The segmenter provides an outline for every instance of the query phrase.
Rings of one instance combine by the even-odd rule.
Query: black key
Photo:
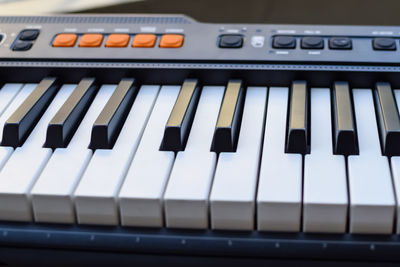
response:
[[[135,80],[130,78],[122,79],[118,86],[97,118],[92,128],[91,137],[89,148],[94,149],[112,149],[130,110],[138,91],[137,87],[135,85]]]
[[[333,142],[334,146],[334,154],[349,155],[355,155],[359,154],[358,144],[358,140],[356,134],[356,130],[354,121],[354,117],[350,92],[349,86],[347,82],[335,82],[332,92],[333,123],[334,134],[334,138]]]
[[[200,89],[198,85],[198,81],[195,79],[187,79],[183,84],[182,88],[165,127],[163,140],[161,145],[160,150],[169,151],[183,151],[185,148],[187,140],[199,99]]]
[[[54,97],[59,87],[56,82],[56,78],[44,78],[34,90],[10,117],[5,123],[3,130],[3,136],[2,145],[16,147],[21,146],[25,140],[29,135],[47,108]]]
[[[66,147],[74,134],[92,102],[97,91],[94,78],[84,78],[78,85],[73,92],[51,120],[48,126],[47,131],[45,146],[53,149]]]
[[[287,133],[286,142],[286,153],[297,153],[304,154],[309,153],[310,149],[310,145],[309,104],[309,94],[306,82],[304,81],[294,81],[291,88],[290,99],[289,112]]]
[[[226,89],[220,110],[212,142],[211,151],[218,152],[235,152],[237,144],[239,134],[243,108],[244,102],[244,90],[242,86],[242,82],[239,80],[231,80],[228,84]]]
[[[377,119],[379,128],[382,150],[383,154],[389,156],[400,156],[400,122],[399,115],[394,96],[390,84],[381,82],[376,84],[376,89],[374,92],[376,108]]]

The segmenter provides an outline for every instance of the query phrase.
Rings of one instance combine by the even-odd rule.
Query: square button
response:
[[[31,41],[36,40],[40,32],[38,29],[30,29],[26,30],[23,30],[20,34],[19,39],[22,40],[27,41]]]
[[[72,33],[63,33],[59,34],[54,38],[52,46],[55,47],[73,47],[75,44],[77,40],[77,35]]]
[[[396,42],[394,38],[385,37],[382,37],[378,38],[374,38],[372,43],[373,45],[373,49],[376,50],[396,50]]]
[[[240,35],[221,35],[220,38],[219,47],[222,48],[239,48],[243,46],[243,37]]]
[[[331,37],[329,41],[329,48],[332,49],[348,49],[348,50],[352,49],[352,41],[350,38],[346,37]]]
[[[99,47],[101,44],[103,40],[103,35],[101,34],[84,34],[81,38],[79,45],[79,47]]]
[[[183,35],[175,34],[164,34],[161,38],[160,43],[160,47],[163,48],[178,48],[182,47],[184,39]]]
[[[152,34],[139,34],[135,35],[132,45],[132,47],[147,48],[149,48],[154,47],[156,40],[156,35]]]
[[[110,34],[108,37],[105,47],[125,47],[128,45],[129,41],[130,38],[128,34]]]

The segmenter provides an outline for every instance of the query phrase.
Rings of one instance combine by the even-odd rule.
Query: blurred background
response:
[[[185,14],[199,21],[205,22],[228,23],[272,23],[295,24],[332,24],[373,25],[400,25],[400,0],[0,0],[0,15],[37,15],[73,13],[152,13]]]

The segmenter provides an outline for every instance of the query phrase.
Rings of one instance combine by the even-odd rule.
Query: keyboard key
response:
[[[5,123],[3,133],[2,145],[16,147],[21,146],[43,114],[57,92],[58,87],[55,78],[44,78],[29,96],[7,120]]]
[[[134,79],[122,79],[117,88],[97,118],[92,128],[90,147],[92,149],[111,149],[115,142],[128,114],[134,100],[137,94],[137,88],[134,83],[135,83]]]
[[[303,206],[303,232],[309,232],[332,233],[345,233],[347,220],[347,209],[348,203],[345,158],[341,155],[333,155],[332,146],[331,113],[331,107],[330,90],[327,88],[311,88],[311,150],[310,154],[305,155],[304,171]]]
[[[267,88],[259,87],[248,87],[245,100],[241,129],[237,149],[235,153],[220,152],[210,196],[211,224],[212,229],[231,230],[253,230],[255,218],[255,206],[256,190],[258,179],[258,171],[261,149]]]
[[[295,153],[304,154],[309,153],[310,136],[309,133],[309,99],[307,85],[305,81],[294,81],[291,88],[290,96],[289,117],[287,133],[286,150],[287,153]]]
[[[215,152],[235,152],[240,129],[240,122],[241,122],[244,99],[244,90],[242,86],[242,82],[239,80],[231,80],[228,84],[225,92],[222,104],[220,109],[212,143],[211,150]]]
[[[355,155],[359,153],[358,146],[358,142],[356,134],[352,104],[349,86],[347,82],[335,82],[332,93],[333,103],[333,111],[334,143],[334,153],[344,155]]]
[[[202,91],[191,131],[185,151],[178,152],[168,183],[164,196],[166,223],[167,227],[178,228],[191,228],[204,229],[208,227],[209,220],[208,199],[210,193],[217,156],[215,152],[210,151],[210,145],[212,141],[214,129],[223,97],[225,88],[213,86],[205,86]]]
[[[389,156],[394,156],[392,155],[400,156],[400,120],[398,111],[392,90],[390,84],[381,82],[376,84],[376,88],[374,92],[376,106],[376,110],[377,118],[380,134],[382,150],[383,154]]]
[[[285,137],[288,106],[288,95],[289,88],[281,88],[275,87],[269,89],[264,138],[257,195],[257,226],[258,230],[263,231],[297,232],[300,231],[301,206],[302,196],[302,155],[298,154],[289,154],[285,153]]]
[[[90,130],[96,118],[111,96],[117,86],[111,85],[104,85],[99,90],[91,105],[71,140],[66,148],[57,148],[54,152],[30,193],[32,200],[35,221],[40,222],[65,223],[75,223],[75,218],[72,194],[82,175],[86,168],[93,153],[92,150],[87,148],[90,140]],[[74,96],[75,90],[70,96]]]
[[[353,89],[353,95],[358,136],[360,155],[348,157],[348,165],[350,204],[350,215],[349,229],[350,233],[362,234],[388,234],[392,232],[393,226],[395,207],[395,199],[393,191],[392,180],[387,157],[382,156],[377,126],[372,92],[368,89]]]
[[[32,221],[32,212],[29,192],[36,181],[51,155],[52,149],[42,147],[45,141],[47,125],[52,118],[72,92],[76,85],[63,85],[46,111],[40,119],[35,128],[23,145],[15,150],[5,165],[0,173],[0,220],[23,221]]]
[[[75,195],[79,197],[77,204],[78,216],[83,217],[86,223],[99,224],[119,224],[119,218],[118,203],[114,200],[116,199],[129,167],[135,154],[158,93],[159,91],[159,86],[142,86],[131,109],[119,136],[115,144],[112,149],[97,149],[94,153],[85,172],[82,177]]]
[[[161,146],[160,150],[171,151],[181,151],[185,149],[186,142],[191,128],[194,116],[197,106],[199,100],[200,90],[198,86],[198,81],[194,79],[187,79],[184,83],[165,127],[163,140]]]
[[[50,122],[47,128],[45,147],[52,148],[65,148],[78,127],[81,121],[89,107],[97,91],[94,78],[84,78],[74,90],[74,91],[55,115]]]
[[[3,132],[3,127],[5,122],[8,118],[34,89],[34,85],[30,84],[26,85],[14,83],[10,83],[3,86],[0,91],[0,139]],[[14,150],[12,147],[0,146],[0,171],[11,155]]]
[[[162,198],[174,160],[175,156],[173,152],[159,150],[163,135],[163,130],[178,96],[180,90],[180,86],[163,86],[161,89],[150,117],[141,139],[140,144],[127,174],[119,194],[121,221],[121,225],[130,226],[159,227],[163,225],[162,202]]]
[[[400,157],[398,156],[393,156],[389,159],[391,160],[391,164],[395,193],[398,199],[400,195]],[[400,108],[400,90],[395,89],[397,90],[394,90],[394,94],[396,101],[398,111]],[[400,219],[396,219],[397,223],[395,229],[396,233],[399,234],[400,232]],[[397,217],[398,216],[399,216],[400,207],[400,203],[398,200],[396,209],[398,213]]]
[[[9,108],[11,104],[19,93],[23,87],[23,84],[19,83],[7,83],[1,88],[0,93],[0,116]],[[3,122],[0,126],[1,128],[4,124]]]

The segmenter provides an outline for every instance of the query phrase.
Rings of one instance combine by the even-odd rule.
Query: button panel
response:
[[[122,34],[114,33],[110,34],[90,33],[79,34],[71,33],[60,33],[55,36],[51,45],[54,47],[74,47],[78,39],[80,39],[78,47],[90,47],[92,48],[101,47],[104,39],[106,38],[106,42],[104,46],[109,48],[112,47],[127,47],[132,36],[133,38],[132,47],[137,48],[150,48],[155,47],[158,37],[160,37],[160,41],[159,48],[179,48],[183,46],[184,40],[184,35],[178,34],[162,34],[160,35],[143,33],[145,34]]]
[[[40,29],[25,29],[27,30],[22,30],[18,35],[11,47],[12,51],[25,51],[30,50],[33,45],[35,41],[38,37],[40,33]]]

